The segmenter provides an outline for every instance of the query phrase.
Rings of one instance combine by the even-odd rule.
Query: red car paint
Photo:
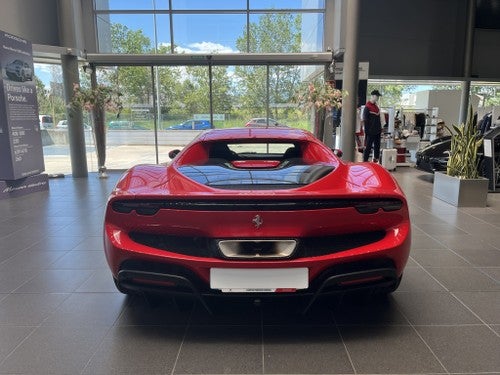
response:
[[[189,270],[200,278],[208,288],[211,268],[285,268],[308,267],[310,283],[323,272],[337,265],[364,261],[389,260],[394,266],[395,272],[400,278],[409,256],[411,232],[407,203],[403,193],[392,176],[377,163],[347,163],[342,161],[329,149],[308,132],[295,129],[272,129],[242,128],[238,129],[212,130],[203,133],[181,151],[169,165],[139,165],[126,172],[119,181],[108,202],[104,226],[104,242],[107,261],[116,280],[125,261],[143,261],[149,264],[177,265]],[[301,186],[286,188],[219,188],[201,183],[180,172],[184,166],[202,166],[209,160],[210,146],[214,142],[268,143],[279,142],[294,143],[301,150],[301,163],[331,170],[328,174]],[[357,237],[359,232],[383,232],[383,237],[374,242],[340,251],[313,256],[278,259],[229,259],[222,257],[188,255],[162,248],[157,248],[133,241],[130,233],[139,232],[148,235],[163,235],[217,239],[258,239],[319,238],[338,235]],[[216,203],[225,200],[237,202],[253,201],[262,202],[304,202],[328,200],[396,200],[401,203],[400,208],[388,211],[380,208],[374,212],[360,213],[357,207],[348,206],[333,208],[285,210],[275,209],[217,210],[162,208],[151,214],[141,214],[136,211],[120,212],[113,208],[113,203],[150,201],[167,202],[190,202],[201,200]],[[282,161],[249,159],[232,162],[234,169],[251,171],[278,168]],[[263,225],[253,225],[257,214]],[[378,276],[370,276],[360,280],[378,280]],[[342,282],[346,285],[357,284],[356,280]]]

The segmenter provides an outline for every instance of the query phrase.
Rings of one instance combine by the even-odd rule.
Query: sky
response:
[[[173,9],[184,10],[206,10],[241,9],[244,13],[236,14],[173,14],[174,35],[178,53],[227,53],[238,52],[236,41],[244,32],[247,20],[245,11],[248,0],[172,0]],[[107,29],[109,23],[120,23],[133,30],[141,30],[151,41],[153,48],[155,38],[154,31],[154,22],[156,17],[158,45],[165,45],[170,46],[170,22],[168,14],[123,14],[98,14],[98,25]],[[167,10],[169,0],[96,0],[97,10],[151,10],[155,9]],[[324,0],[250,0],[250,8],[255,10],[272,8],[283,9],[320,8],[324,6]],[[47,64],[35,64],[35,74],[48,86],[51,79],[51,72]],[[250,14],[250,22],[256,22],[261,14]]]
[[[173,13],[173,25],[174,43],[178,46],[180,51],[191,53],[212,52],[215,50],[226,53],[231,52],[237,52],[236,43],[237,38],[243,35],[246,25],[246,0],[172,0],[172,7],[176,10],[221,10],[221,13],[207,14],[191,14]],[[142,30],[154,45],[154,24],[156,19],[158,44],[170,44],[170,20],[169,15],[164,13],[148,14],[105,13],[98,14],[99,20],[98,24],[105,30],[110,22],[122,24],[133,30]],[[97,9],[130,10],[153,10],[153,5],[160,10],[168,10],[168,0],[97,0]],[[324,0],[250,0],[250,8],[257,11],[261,9],[295,9],[310,8],[319,9],[324,7]],[[223,14],[223,9],[241,10],[242,13]],[[261,14],[250,14],[250,22],[256,22]]]

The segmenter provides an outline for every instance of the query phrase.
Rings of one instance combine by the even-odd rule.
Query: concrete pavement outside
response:
[[[146,163],[156,164],[155,149],[154,145],[120,145],[118,146],[108,146],[106,156],[106,167],[109,169],[127,169],[137,164]],[[68,145],[60,146],[45,146],[44,150],[45,172],[49,174],[71,174],[71,163]],[[97,156],[93,145],[87,148],[87,162],[89,172],[97,172]],[[180,149],[184,146],[159,146],[158,151],[159,159],[159,163],[164,163],[169,161],[168,153],[172,150],[176,149]]]

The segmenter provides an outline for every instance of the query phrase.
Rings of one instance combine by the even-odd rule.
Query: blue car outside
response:
[[[206,120],[196,120],[193,119],[185,121],[183,123],[170,126],[166,129],[175,130],[202,130],[211,129],[212,127],[210,121]]]

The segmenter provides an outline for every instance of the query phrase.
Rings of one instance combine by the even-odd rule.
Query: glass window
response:
[[[309,111],[299,107],[298,98],[302,93],[304,89],[311,80],[318,75],[322,76],[324,66],[300,66],[296,65],[284,66],[271,66],[269,70],[269,89],[270,97],[269,101],[270,117],[275,119],[281,124],[296,128],[311,130],[312,128]]]
[[[218,128],[239,127],[243,126],[245,123],[245,119],[241,114],[241,107],[239,111],[236,110],[241,104],[237,95],[237,89],[238,85],[234,77],[235,67],[233,66],[214,66],[212,69],[212,87],[214,122],[214,127]]]
[[[300,52],[318,52],[323,51],[323,43],[324,21],[324,15],[321,13],[303,13],[301,16],[301,47]]]
[[[323,50],[323,15],[319,13],[266,13],[264,14],[252,14],[250,17],[250,52],[257,53],[287,53],[310,52],[318,52]]]
[[[154,128],[154,120],[155,112],[153,104],[153,90],[150,67],[133,66],[131,67],[107,67],[99,68],[97,72],[98,83],[116,88],[123,94],[123,109],[118,119],[113,112],[106,113],[106,124],[107,128],[106,139],[106,168],[111,169],[127,169],[137,164],[144,163],[156,163]],[[95,159],[91,169],[97,168],[97,160]]]
[[[234,114],[231,118],[241,118],[239,126],[243,126],[253,118],[261,118],[266,117],[267,109],[267,102],[266,98],[267,86],[267,72],[265,66],[236,66],[231,76],[233,80],[234,94],[234,101],[233,110]]]
[[[245,45],[246,15],[242,14],[175,14],[173,18],[175,48],[177,53],[230,53],[242,50],[237,45]]]
[[[169,5],[169,0],[143,0],[139,1],[135,0],[95,0],[95,9],[98,10],[153,10],[157,9],[160,10],[164,10],[168,9]]]
[[[246,10],[246,0],[186,0],[172,0],[172,8],[175,10],[224,10],[222,9],[231,10],[240,10],[238,9]]]
[[[157,53],[167,54],[171,53],[171,46],[170,23],[170,19],[169,15],[163,14],[156,14],[157,36]]]
[[[325,5],[323,0],[250,0],[249,7],[250,5],[250,9],[324,9]]]
[[[168,153],[173,149],[181,148],[196,136],[197,132],[187,132],[194,130],[199,131],[213,127],[210,123],[209,84],[208,67],[165,67],[155,67],[158,113],[158,138],[159,142],[158,146],[159,162],[165,162],[169,160]],[[174,143],[181,138],[182,142]],[[185,135],[180,133],[187,131]]]
[[[154,53],[154,16],[150,14],[97,14],[97,20],[99,47],[99,52],[126,53]],[[164,31],[162,38],[166,36]],[[168,30],[168,23],[165,29]]]
[[[262,155],[271,154],[277,154],[274,156],[283,155],[287,149],[296,147],[291,143],[278,143],[280,142],[272,143],[261,142],[259,143],[249,143],[243,142],[241,143],[228,143],[227,145],[229,149],[239,155],[244,154]]]

